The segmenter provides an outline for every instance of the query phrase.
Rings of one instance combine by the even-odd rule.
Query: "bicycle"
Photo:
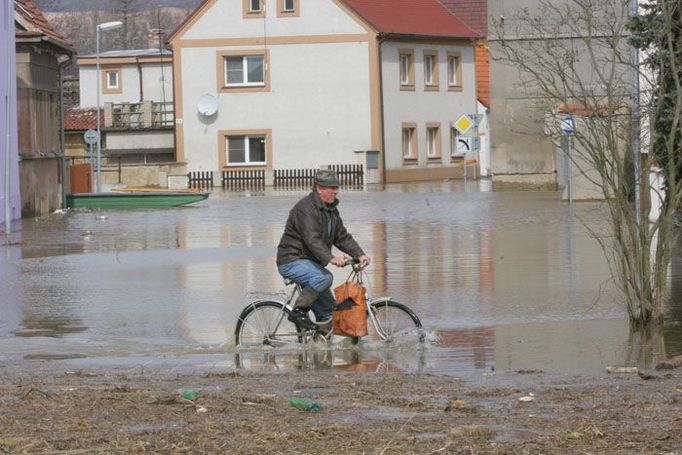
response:
[[[293,290],[286,300],[272,299],[255,300],[247,305],[240,314],[235,330],[235,342],[238,347],[260,347],[265,346],[278,347],[299,344],[305,344],[311,341],[330,341],[329,337],[314,330],[306,330],[289,321],[288,316],[298,295],[302,289],[300,285],[285,279],[285,286],[294,286]],[[355,273],[360,284],[367,281],[365,303],[369,324],[373,330],[368,330],[367,338],[371,341],[392,341],[406,339],[414,335],[419,342],[423,342],[425,337],[420,319],[409,307],[388,297],[373,298],[371,294],[368,275],[366,271],[367,263],[352,262],[352,272],[347,280]],[[359,341],[359,337],[351,337],[351,342],[356,345]]]

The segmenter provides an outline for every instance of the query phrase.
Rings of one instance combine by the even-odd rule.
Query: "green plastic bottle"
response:
[[[198,396],[199,394],[197,391],[193,390],[184,390],[182,393],[182,397],[186,400],[191,400],[191,401],[195,400]]]
[[[289,400],[289,404],[294,407],[301,410],[313,412],[318,412],[322,410],[322,404],[314,400],[298,397],[291,397]]]

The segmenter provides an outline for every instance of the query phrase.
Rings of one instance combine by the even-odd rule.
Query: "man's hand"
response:
[[[344,267],[347,263],[347,258],[344,256],[334,256],[330,261],[330,263],[338,267]]]
[[[357,258],[360,263],[364,263],[367,265],[369,265],[371,261],[371,259],[370,257],[366,255],[363,255]]]

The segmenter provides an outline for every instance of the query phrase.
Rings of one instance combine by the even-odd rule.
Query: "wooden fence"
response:
[[[291,188],[312,187],[314,175],[317,169],[290,169],[286,170],[274,170],[274,188]],[[336,172],[341,186],[350,187],[359,187],[363,185],[364,181],[364,173],[362,164],[349,164],[345,165],[332,165],[328,167]]]
[[[222,188],[230,190],[262,190],[265,186],[265,170],[242,170],[240,171],[222,171]]]
[[[212,189],[214,185],[213,180],[213,172],[209,171],[196,171],[188,173],[188,188]]]
[[[286,189],[296,189],[304,187],[312,187],[313,179],[316,169],[282,169],[273,171],[274,177],[273,185],[275,188]]]
[[[230,190],[263,190],[266,185],[266,176],[264,170],[231,170],[222,172],[221,184],[222,188]],[[277,189],[299,189],[312,187],[314,175],[317,169],[279,169],[273,170],[273,187]],[[347,164],[343,165],[332,165],[328,167],[336,172],[341,186],[348,187],[361,187],[364,183],[364,173],[362,164]],[[213,172],[207,171],[197,171],[188,173],[188,188],[212,189],[214,185],[213,178]]]
[[[360,164],[347,164],[345,165],[332,165],[329,167],[337,173],[341,186],[354,187],[361,187],[364,183],[364,175],[363,166]]]

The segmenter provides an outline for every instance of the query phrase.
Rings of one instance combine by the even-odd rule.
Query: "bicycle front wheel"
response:
[[[257,301],[246,306],[239,317],[235,330],[235,342],[238,347],[279,346],[301,342],[301,336],[295,324],[288,321],[289,310],[282,302],[270,301]]]
[[[404,341],[416,340],[420,342],[424,340],[424,335],[421,322],[417,316],[410,308],[403,304],[392,300],[379,300],[371,304],[370,308],[372,312],[369,319],[375,324],[375,331],[369,331],[367,339],[374,341],[389,341],[406,340]]]

